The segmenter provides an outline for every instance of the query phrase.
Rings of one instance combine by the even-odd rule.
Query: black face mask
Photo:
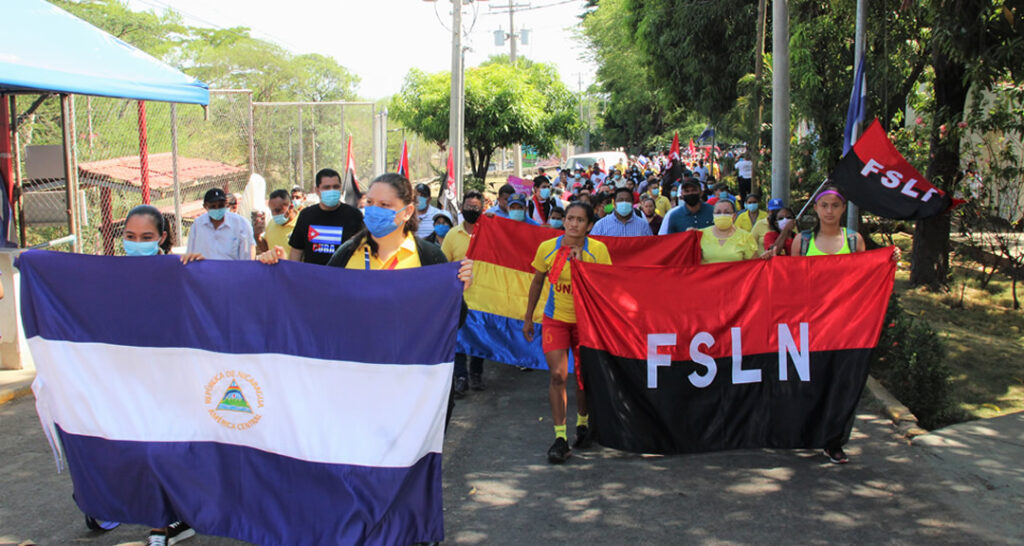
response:
[[[694,206],[700,202],[700,195],[691,193],[692,194],[687,194],[683,195],[683,199],[686,204],[690,206]]]
[[[483,213],[479,210],[473,209],[467,210],[462,210],[463,218],[467,223],[471,224],[475,224],[481,215]]]

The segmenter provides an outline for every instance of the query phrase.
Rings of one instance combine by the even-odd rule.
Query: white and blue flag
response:
[[[20,256],[24,328],[38,370],[34,388],[41,422],[70,470],[76,501],[84,513],[99,519],[161,527],[181,519],[203,534],[222,535],[261,544],[404,544],[443,540],[441,452],[462,290],[454,264],[395,271],[357,271],[286,262],[271,267],[254,262],[204,261],[183,266],[176,257],[120,258],[33,251]]]

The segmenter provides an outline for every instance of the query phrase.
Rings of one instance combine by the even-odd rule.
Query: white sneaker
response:
[[[167,537],[163,534],[151,533],[148,537],[147,542],[147,546],[167,546]]]

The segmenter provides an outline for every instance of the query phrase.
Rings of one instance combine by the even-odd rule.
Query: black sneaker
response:
[[[471,389],[477,391],[484,391],[486,388],[481,374],[471,374],[469,382]]]
[[[565,462],[570,457],[571,453],[567,440],[559,437],[555,441],[549,449],[547,453],[549,462],[555,464],[560,464]]]
[[[173,545],[194,537],[196,533],[189,525],[181,521],[177,521],[168,526],[167,531],[167,546],[173,546]]]
[[[455,381],[454,392],[454,396],[456,399],[460,399],[464,398],[468,390],[468,383],[466,377],[457,377]]]
[[[592,443],[592,434],[588,426],[576,426],[576,436],[573,444],[573,448],[584,449],[591,447]]]
[[[844,464],[850,461],[841,447],[837,447],[835,448],[825,448],[824,453],[829,459],[831,463],[838,464]]]

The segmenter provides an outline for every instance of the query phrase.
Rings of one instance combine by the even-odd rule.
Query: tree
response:
[[[962,131],[961,126],[971,87],[988,88],[1000,81],[1020,82],[1024,68],[1024,61],[1018,53],[1024,45],[1024,35],[1015,27],[1022,11],[1020,5],[990,0],[932,0],[927,6],[932,31],[931,64],[934,75],[935,106],[930,141],[930,159],[925,175],[938,187],[949,192],[955,190],[961,178],[960,152]],[[947,284],[949,268],[950,214],[943,214],[931,218],[919,220],[915,227],[912,252],[911,284],[937,289]]]
[[[162,59],[180,45],[187,28],[183,23],[180,14],[169,10],[160,15],[150,12],[134,12],[121,0],[48,0],[49,2],[124,41],[158,58]]]
[[[609,98],[602,116],[602,137],[606,145],[613,147],[621,146],[637,152],[643,151],[646,140],[667,130],[671,111],[666,96],[666,88],[651,83],[656,80],[651,67],[642,61],[644,56],[635,39],[633,28],[635,17],[629,9],[631,0],[604,0],[582,16],[583,21],[581,38],[588,43],[588,57],[598,65],[596,76],[600,92]]]
[[[575,97],[561,82],[555,67],[522,59],[513,67],[506,57],[498,56],[479,66],[465,70],[465,136],[473,177],[484,179],[494,150],[518,143],[536,148],[541,155],[555,151],[558,139],[574,138],[580,127]],[[400,93],[393,97],[389,111],[399,123],[440,146],[447,145],[449,124],[450,76],[448,72],[428,74],[414,68],[408,73]]]
[[[646,58],[643,62],[652,69],[654,76],[653,84],[664,89],[668,100],[675,106],[696,111],[714,124],[735,106],[738,96],[737,81],[753,69],[757,18],[757,2],[753,0],[719,0],[714,2],[691,0],[628,0],[628,10],[634,14],[635,40]]]

